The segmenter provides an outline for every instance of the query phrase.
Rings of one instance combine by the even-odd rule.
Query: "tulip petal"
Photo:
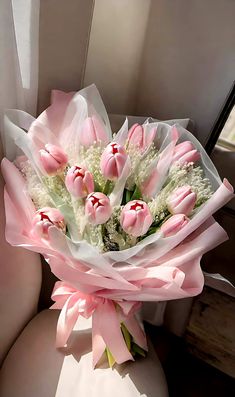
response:
[[[189,141],[185,141],[181,143],[180,143],[175,147],[173,159],[175,161],[179,160],[180,158],[188,152],[194,149],[194,148],[193,144]]]
[[[136,211],[132,210],[133,211],[128,211],[124,216],[121,223],[122,223],[122,226],[125,231],[129,231],[130,228],[133,227],[136,221],[137,217]]]
[[[88,147],[95,143],[96,141],[96,134],[94,125],[91,117],[87,117],[84,121],[81,127],[81,129],[79,133],[79,139],[82,146]]]
[[[32,124],[30,128],[28,134],[40,149],[45,144],[49,142],[57,145],[61,138],[61,134],[63,134],[63,127],[64,117],[69,104],[75,93],[73,92],[67,93],[57,90],[52,90],[51,100],[52,104],[43,112],[39,116]]]
[[[144,135],[145,140],[144,143],[144,148],[146,148],[150,146],[150,145],[154,140],[157,132],[157,128],[150,128],[152,129],[148,132],[146,131]]]
[[[107,143],[111,141],[112,139],[112,134],[108,115],[105,107],[101,97],[97,88],[95,84],[91,84],[91,85],[79,91],[79,95],[83,97],[85,99],[88,104],[88,116],[91,116],[95,115],[99,117],[102,121],[104,123],[105,129],[107,136]]]
[[[98,115],[93,115],[92,118],[93,123],[96,136],[96,141],[100,141],[104,143],[106,145],[108,144],[109,140],[107,133],[105,129],[105,127],[100,118]]]

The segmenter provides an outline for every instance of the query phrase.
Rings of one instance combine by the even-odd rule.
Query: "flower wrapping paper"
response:
[[[6,183],[4,195],[6,218],[6,239],[10,244],[38,252],[44,256],[52,271],[60,280],[55,285],[52,298],[55,302],[52,308],[61,309],[57,330],[56,344],[59,348],[65,345],[79,316],[92,317],[93,365],[96,366],[107,348],[112,362],[122,363],[128,360],[133,360],[126,331],[130,334],[133,342],[143,350],[147,350],[145,334],[135,315],[142,301],[163,301],[194,296],[202,291],[204,279],[200,264],[202,255],[227,239],[227,234],[213,218],[213,214],[233,197],[233,188],[226,179],[222,182],[211,160],[195,137],[179,125],[170,126],[163,122],[152,123],[147,120],[143,126],[128,129],[128,119],[113,138],[107,113],[96,87],[92,85],[76,93],[65,93],[53,90],[51,106],[36,119],[24,112],[17,110],[8,110],[5,115],[5,128],[3,138],[5,157],[2,161],[2,172]],[[126,216],[137,207],[123,209],[122,202],[131,170],[130,157],[123,148],[128,139],[137,144],[144,162],[151,144],[158,148],[157,154],[150,163],[147,171],[155,177],[143,180],[141,193],[135,202],[138,208],[143,201],[138,199],[150,195],[152,200],[147,201],[150,208],[153,199],[160,196],[167,182],[174,158],[182,160],[181,148],[189,145],[184,162],[197,161],[211,187],[211,195],[194,210],[183,226],[172,232],[179,223],[168,226],[169,217],[152,233],[146,234],[151,221],[143,226],[150,211],[146,209],[143,222],[134,227]],[[56,167],[59,174],[63,159],[75,168],[66,176],[66,185],[72,198],[69,202],[55,189],[47,186],[47,191],[54,208],[60,211],[66,221],[68,233],[64,229],[60,217],[54,214],[55,219],[46,231],[47,238],[36,229],[38,212],[21,166],[27,160],[33,169],[34,191],[43,202],[41,187],[45,186],[45,176]],[[122,208],[121,223],[135,240],[123,249],[101,250],[90,241],[89,226],[86,239],[83,234],[88,222],[105,223],[117,206]],[[101,171],[113,183],[108,188],[102,206],[108,205],[106,212],[94,212],[94,203],[102,199],[102,193],[91,193],[95,187],[88,171],[76,167],[81,147],[89,147],[91,137],[94,142],[101,141]],[[168,206],[179,219],[179,212],[191,211],[195,203],[195,193],[184,186],[178,193],[172,195]],[[79,217],[80,227],[79,232],[75,221],[76,200],[86,200],[84,211]],[[82,179],[84,183],[75,185],[74,171]],[[115,165],[111,164],[113,153],[120,155]],[[43,217],[48,220],[48,215],[44,210]],[[140,233],[146,238],[138,239]]]

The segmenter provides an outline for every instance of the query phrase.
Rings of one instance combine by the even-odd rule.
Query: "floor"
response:
[[[150,336],[164,369],[166,376],[169,389],[169,397],[231,397],[235,396],[235,380],[212,367],[188,353],[184,340],[170,334],[161,327],[154,327],[150,325],[147,325],[147,332]]]

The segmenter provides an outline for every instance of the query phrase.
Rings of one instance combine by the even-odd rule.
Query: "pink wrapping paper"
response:
[[[52,298],[56,302],[51,308],[60,308],[61,312],[58,324],[57,346],[65,345],[79,315],[86,317],[93,317],[93,365],[97,364],[106,346],[110,348],[117,362],[121,363],[132,358],[121,335],[120,322],[124,323],[138,345],[147,349],[144,333],[135,318],[134,314],[138,306],[137,302],[148,301],[163,301],[198,295],[203,287],[204,279],[200,266],[200,260],[203,254],[227,239],[226,233],[211,216],[233,197],[233,188],[226,179],[221,183],[211,164],[203,151],[205,168],[213,177],[213,182],[216,186],[215,192],[207,202],[203,204],[187,225],[174,236],[164,238],[160,231],[149,236],[135,246],[126,250],[101,253],[86,242],[68,238],[55,227],[50,228],[48,242],[31,234],[33,216],[36,211],[26,188],[25,181],[16,167],[6,157],[2,162],[2,171],[5,181],[6,239],[10,244],[24,247],[44,255],[50,266],[53,273],[63,282],[56,283]],[[111,139],[111,132],[107,114],[94,87],[77,94],[65,94],[54,91],[52,105],[33,122],[27,135],[22,129],[20,136],[19,127],[14,130],[15,120],[9,119],[6,124],[11,136],[19,148],[23,151],[33,164],[40,177],[43,173],[40,167],[36,153],[45,143],[59,144],[65,149],[73,142],[72,159],[79,145],[79,126],[85,118],[91,114],[99,114],[104,121],[107,135]],[[174,126],[163,141],[160,159],[156,165],[156,169],[159,175],[156,181],[156,192],[160,190],[164,182],[178,137]],[[114,189],[114,197],[110,197],[112,204],[120,201],[119,193],[125,181],[127,170],[123,169],[123,174]],[[122,141],[128,133],[125,125],[116,137]],[[87,98],[93,96],[93,104],[87,107]],[[118,305],[118,314],[115,306]]]

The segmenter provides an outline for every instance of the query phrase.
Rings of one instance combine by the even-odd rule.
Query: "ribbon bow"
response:
[[[140,302],[122,301],[118,302],[108,299],[89,294],[82,293],[69,284],[64,282],[56,282],[54,289],[52,293],[52,298],[55,302],[50,309],[62,309],[57,324],[56,346],[61,347],[65,346],[79,316],[80,315],[86,318],[92,317],[92,336],[93,366],[95,367],[102,355],[106,347],[110,350],[116,362],[119,364],[129,360],[134,360],[126,345],[121,329],[121,323],[125,323],[124,324],[132,336],[135,343],[145,350],[147,350],[146,336],[135,317],[134,314],[140,306]]]

